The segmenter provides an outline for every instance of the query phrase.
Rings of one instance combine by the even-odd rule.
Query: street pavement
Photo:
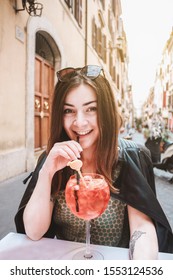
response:
[[[26,185],[23,184],[23,179],[27,177],[29,172],[15,177],[0,183],[0,239],[1,239],[10,232],[16,232],[14,221],[14,217],[21,199],[26,188]],[[155,177],[156,185],[156,190],[159,201],[169,221],[173,230],[173,184],[170,183],[169,180],[173,175],[163,171],[154,168]],[[144,138],[142,134],[136,132],[131,139],[138,143],[144,144]]]
[[[14,217],[19,205],[21,199],[26,187],[27,186],[23,184],[23,179],[26,178],[28,173],[25,173],[0,183],[0,239],[2,238],[10,232],[16,232],[14,221]]]

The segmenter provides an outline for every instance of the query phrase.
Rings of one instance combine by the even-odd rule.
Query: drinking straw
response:
[[[78,197],[78,193],[77,192],[79,191],[75,190],[74,191],[75,200],[76,206],[76,212],[79,212],[79,208]]]
[[[78,191],[76,190],[74,190],[74,193],[76,205],[76,212],[79,212],[79,208],[78,197]],[[79,172],[75,170],[76,177],[77,183],[78,187],[80,183],[80,177]],[[77,141],[79,144],[79,136],[77,136]]]
[[[80,181],[80,169],[79,171],[75,171],[76,173],[77,184],[79,185]],[[77,141],[79,144],[79,136],[77,136]]]
[[[76,170],[75,171],[75,172],[77,180],[77,184],[79,185],[80,183],[80,179],[81,179],[85,187],[87,187],[83,176],[80,170],[80,169]],[[80,139],[78,135],[77,137],[77,141],[79,144],[79,139]]]

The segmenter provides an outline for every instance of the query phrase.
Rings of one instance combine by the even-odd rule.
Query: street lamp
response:
[[[23,8],[19,9],[17,7],[17,0],[15,0],[15,5],[14,9],[16,13],[20,11],[24,11],[26,8],[26,10],[30,16],[41,16],[42,14],[43,4],[39,3],[34,0],[21,0],[22,2],[22,4]]]

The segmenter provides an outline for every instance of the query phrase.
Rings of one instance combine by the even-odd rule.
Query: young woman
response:
[[[68,162],[79,158],[83,161],[82,172],[92,172],[104,175],[110,187],[111,195],[108,207],[102,216],[92,221],[91,232],[91,243],[112,246],[129,247],[129,254],[131,259],[157,259],[158,251],[173,252],[173,235],[169,224],[155,196],[155,188],[152,164],[148,151],[132,142],[118,138],[121,121],[114,95],[108,81],[105,77],[101,66],[89,65],[82,68],[68,68],[60,70],[57,74],[58,80],[55,89],[52,111],[50,137],[47,150],[41,157],[21,202],[15,220],[18,232],[26,233],[32,240],[38,240],[44,236],[80,242],[85,242],[85,236],[84,221],[71,214],[65,202],[64,192],[67,180],[71,174],[71,169],[67,166]]]

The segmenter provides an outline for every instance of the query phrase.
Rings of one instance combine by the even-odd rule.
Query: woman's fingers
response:
[[[82,146],[81,148],[80,144],[75,141],[71,140],[72,141],[68,141],[59,143],[55,143],[55,144],[52,150],[55,156],[61,156],[71,160],[76,160],[74,159],[80,158],[80,153],[82,150]]]
[[[57,143],[56,142],[49,153],[44,165],[47,171],[51,172],[51,174],[53,174],[57,171],[63,169],[67,164],[70,161],[77,160],[75,159],[80,158],[80,153],[82,150],[82,146],[81,148],[80,144],[75,141],[71,140],[72,141],[68,141]]]
[[[54,152],[55,157],[61,156],[67,159],[72,160],[76,159],[79,155],[76,153],[71,149],[67,146],[61,146],[63,147],[59,147],[57,151],[55,149],[55,154]]]

